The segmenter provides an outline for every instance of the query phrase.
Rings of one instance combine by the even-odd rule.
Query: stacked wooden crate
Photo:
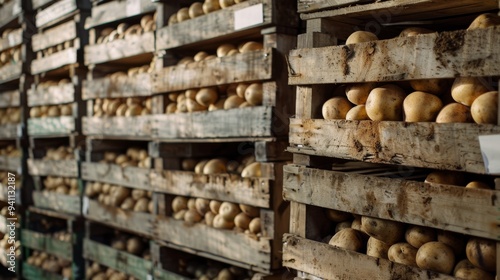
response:
[[[492,188],[493,176],[487,175],[479,144],[478,136],[486,134],[499,134],[499,124],[448,123],[322,119],[322,105],[329,99],[336,96],[345,98],[345,88],[335,92],[334,84],[395,82],[405,88],[404,80],[451,79],[457,77],[480,77],[492,82],[491,89],[499,85],[489,76],[499,76],[497,47],[500,36],[499,27],[435,33],[355,44],[343,45],[347,36],[357,30],[365,29],[376,33],[381,38],[392,36],[409,24],[422,23],[445,30],[466,28],[478,13],[498,10],[498,1],[459,1],[343,1],[334,4],[330,1],[298,1],[302,19],[307,21],[307,32],[299,36],[298,49],[291,52],[289,58],[289,83],[297,86],[297,103],[295,117],[290,120],[290,150],[294,155],[294,164],[284,166],[284,197],[291,202],[291,233],[284,236],[283,265],[296,270],[302,279],[453,279],[453,255],[445,261],[452,262],[452,276],[419,267],[393,262],[386,259],[368,256],[362,245],[357,252],[340,248],[339,242],[328,242],[344,224],[335,226],[333,222],[338,216],[327,214],[354,214],[336,222],[347,220],[348,226],[363,231],[371,225],[360,224],[366,216],[396,222],[404,228],[404,224],[424,227],[441,241],[442,235],[459,236],[462,252],[456,252],[456,263],[465,257],[465,241],[478,239],[492,249],[499,240],[497,191]],[[441,170],[455,179],[464,177],[489,183],[489,189],[477,189],[454,185],[434,183],[430,180],[422,182],[430,168]],[[492,279],[499,270],[500,258],[496,249],[496,256],[488,255],[486,269],[483,262],[478,265],[483,271],[479,279]],[[416,248],[401,252],[411,256]]]

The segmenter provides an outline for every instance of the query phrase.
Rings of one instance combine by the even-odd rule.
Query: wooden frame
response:
[[[79,29],[80,27],[79,21],[79,16],[76,16],[76,21],[68,21],[33,35],[32,40],[32,48],[34,52],[40,51],[76,38],[78,38]]]
[[[0,84],[15,80],[20,78],[23,72],[23,62],[20,61],[14,64],[12,63],[4,66],[0,68]]]
[[[72,65],[78,63],[78,56],[79,50],[78,52],[79,47],[72,47],[55,53],[43,58],[33,60],[31,66],[31,74],[39,74],[60,68],[67,65]]]

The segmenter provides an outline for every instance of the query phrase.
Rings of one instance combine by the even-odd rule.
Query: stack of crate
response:
[[[290,120],[290,146],[288,150],[294,154],[294,163],[284,167],[284,198],[291,202],[291,220],[290,233],[284,236],[283,265],[296,271],[301,279],[454,279],[453,268],[450,275],[410,265],[401,263],[402,258],[393,263],[386,258],[369,257],[362,245],[357,252],[329,245],[329,241],[341,228],[350,227],[363,231],[375,224],[360,224],[366,216],[396,222],[404,228],[420,229],[433,239],[446,242],[444,236],[454,236],[461,242],[455,254],[455,263],[466,258],[465,243],[469,242],[467,255],[498,247],[499,235],[498,186],[493,188],[494,176],[487,175],[477,136],[500,133],[500,123],[491,124],[419,122],[323,119],[321,110],[324,102],[335,96],[345,98],[345,87],[338,90],[332,84],[369,83],[396,83],[411,93],[407,80],[452,79],[458,77],[479,77],[490,82],[491,91],[499,85],[490,77],[499,75],[497,46],[500,39],[500,29],[496,27],[463,31],[478,14],[491,11],[498,13],[498,1],[380,1],[306,1],[298,0],[300,16],[307,22],[307,32],[299,36],[298,49],[291,52],[289,58],[289,83],[297,86],[297,103],[295,117]],[[345,45],[346,37],[356,30],[373,31],[380,38],[390,38],[412,24],[427,24],[422,27],[440,28],[439,33],[430,33],[411,37],[401,36],[392,39]],[[479,267],[490,274],[476,279],[493,279],[500,270],[498,248],[494,257],[489,256],[470,267]],[[422,182],[428,173],[438,170],[451,177],[446,183]],[[481,181],[489,186],[485,189],[463,188],[471,180]],[[401,254],[412,255],[417,249],[411,246],[402,248]],[[480,240],[485,247],[474,247],[472,240]]]

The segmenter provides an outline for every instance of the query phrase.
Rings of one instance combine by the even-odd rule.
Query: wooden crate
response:
[[[78,123],[74,116],[63,116],[59,117],[32,118],[27,120],[28,128],[28,136],[60,136],[72,134],[78,130],[77,127]]]
[[[3,27],[14,20],[22,11],[22,0],[12,0],[1,6],[0,11],[0,27]]]
[[[31,158],[27,159],[28,169],[28,173],[33,176],[45,176],[52,175],[50,176],[73,177],[79,177],[78,160],[58,160],[60,161],[51,160],[35,159]]]
[[[48,209],[58,211],[75,215],[81,215],[82,211],[82,198],[79,196],[75,196],[60,194],[54,192],[50,192],[37,190],[33,190],[32,194],[33,202],[34,206],[40,208],[44,209]]]
[[[62,0],[53,3],[45,8],[39,8],[39,9],[36,15],[36,20],[35,25],[37,28],[41,28],[53,25],[67,18],[76,13],[80,10],[90,10],[90,2],[87,0],[83,1],[69,0]]]
[[[31,280],[37,280],[41,279],[48,280],[62,280],[66,279],[61,275],[45,271],[39,268],[29,264],[27,262],[23,262],[22,267],[22,275],[24,279]]]
[[[154,12],[157,8],[157,4],[156,4],[149,0],[127,1],[120,1],[114,0],[102,4],[98,2],[93,3],[91,11],[91,17],[88,18],[85,24],[85,28],[88,29],[105,24],[125,19],[143,14]]]
[[[75,40],[77,47],[68,48],[62,51],[60,51],[45,57],[33,60],[31,66],[31,74],[39,74],[60,68],[64,66],[72,65],[77,64],[79,60],[78,57],[78,49],[80,48],[80,44],[79,40]]]

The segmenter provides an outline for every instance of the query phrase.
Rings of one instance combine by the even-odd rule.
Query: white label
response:
[[[127,0],[126,3],[126,13],[127,17],[132,16],[139,14],[140,14],[141,8],[141,0]]]
[[[256,5],[255,5],[235,11],[234,14],[234,30],[238,30],[242,29],[259,24],[264,23],[263,8],[263,4],[261,3]]]
[[[479,136],[479,140],[481,152],[483,157],[485,168],[487,173],[491,174],[500,175],[500,144],[499,146],[500,139],[500,135],[483,135]]]
[[[85,196],[84,198],[83,196],[82,207],[82,213],[84,214],[88,214],[89,202],[89,198]]]

